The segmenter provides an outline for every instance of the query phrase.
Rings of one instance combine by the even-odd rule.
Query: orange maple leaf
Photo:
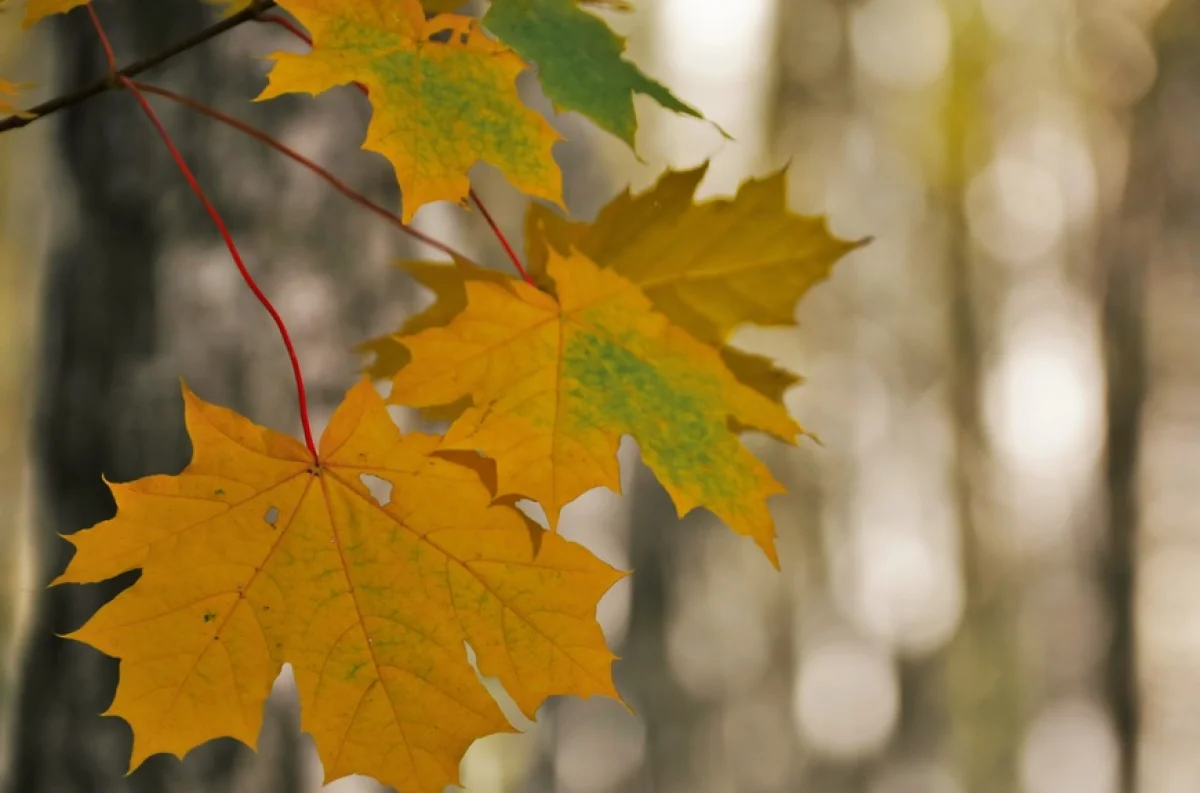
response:
[[[269,689],[285,661],[292,665],[300,695],[303,728],[313,735],[328,780],[361,773],[404,791],[435,793],[457,781],[459,760],[475,738],[512,729],[468,662],[466,644],[473,648],[481,674],[497,677],[527,716],[554,694],[618,696],[609,677],[612,659],[594,615],[598,599],[622,575],[582,547],[535,527],[510,504],[495,503],[476,470],[440,457],[441,438],[422,434],[401,435],[372,386],[365,379],[350,391],[323,433],[318,463],[299,442],[183,392],[194,457],[183,473],[110,485],[118,506],[115,518],[68,537],[78,551],[56,584],[96,582],[139,567],[143,575],[71,636],[121,660],[120,681],[108,714],[123,717],[134,729],[132,768],[159,751],[180,755],[210,739],[226,735],[255,746]],[[386,504],[372,496],[362,476],[374,476],[392,487]]]

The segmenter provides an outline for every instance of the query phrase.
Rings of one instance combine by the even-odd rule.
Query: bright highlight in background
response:
[[[1001,358],[987,377],[985,413],[988,429],[999,451],[1016,468],[1043,474],[1062,473],[1064,465],[1076,470],[1091,466],[1099,450],[1102,415],[1102,371],[1095,335],[1082,312],[1072,310],[1073,302],[1067,294],[1050,292],[1045,303],[1027,314],[1021,310],[1003,345]]]

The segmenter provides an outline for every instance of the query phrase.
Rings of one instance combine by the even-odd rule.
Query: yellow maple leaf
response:
[[[280,4],[307,26],[315,44],[310,55],[276,53],[268,84],[259,100],[291,92],[317,93],[355,81],[367,87],[374,111],[363,147],[386,156],[395,168],[402,193],[402,217],[407,222],[421,205],[438,200],[465,201],[470,187],[466,171],[480,160],[496,165],[519,190],[561,204],[562,177],[550,151],[559,136],[542,116],[521,104],[514,80],[526,66],[517,55],[485,36],[474,19],[445,13],[427,20],[419,0],[280,0]]]
[[[689,171],[667,171],[652,188],[636,196],[627,190],[603,208],[593,223],[568,222],[540,205],[532,204],[526,219],[528,239],[544,239],[561,253],[574,248],[599,264],[620,273],[642,289],[658,311],[702,341],[720,345],[742,323],[765,325],[794,325],[796,304],[813,285],[827,278],[838,260],[868,240],[844,241],[830,234],[824,217],[802,216],[788,210],[786,202],[786,168],[760,180],[749,180],[741,186],[736,197],[693,203],[694,191],[707,172],[707,163]],[[536,278],[545,271],[545,246],[529,246],[529,268]]]
[[[42,19],[48,16],[65,13],[77,7],[86,5],[89,0],[28,0],[25,16],[22,24],[24,28],[28,28]]]
[[[303,728],[313,735],[328,780],[363,773],[405,792],[437,793],[456,780],[459,761],[473,739],[511,728],[469,664],[464,643],[474,648],[480,673],[498,678],[527,716],[551,694],[616,695],[609,675],[612,658],[593,615],[598,599],[622,575],[577,545],[542,531],[509,504],[495,503],[476,471],[438,456],[440,437],[420,434],[401,436],[373,388],[365,379],[349,392],[322,435],[319,463],[296,441],[185,392],[186,418],[195,456],[179,476],[155,476],[111,486],[117,505],[117,517],[69,537],[78,552],[55,584],[95,582],[141,567],[142,576],[71,636],[121,660],[119,689],[107,714],[123,717],[134,729],[132,768],[159,751],[179,755],[218,735],[256,745],[267,695],[284,662],[291,663],[300,695]],[[363,483],[366,474],[390,484],[390,500],[380,503]],[[535,553],[530,531],[544,534]]]
[[[0,114],[9,114],[16,115],[23,118],[33,118],[33,114],[19,110],[10,98],[15,98],[20,92],[33,86],[27,83],[13,83],[0,77]]]
[[[469,280],[479,280],[498,284],[507,282],[508,278],[504,274],[480,267],[467,260],[456,257],[451,265],[439,262],[415,260],[401,261],[394,263],[435,294],[435,301],[421,312],[408,318],[397,332],[371,339],[356,346],[355,352],[374,355],[372,362],[364,372],[372,379],[389,379],[410,361],[408,349],[400,341],[401,337],[427,328],[445,325],[467,306],[465,283]],[[451,404],[426,407],[421,410],[421,416],[432,421],[453,421],[471,404],[467,397]]]
[[[376,354],[374,360],[365,373],[373,379],[389,378],[406,365],[410,359],[407,349],[400,341],[400,337],[413,334],[423,329],[446,325],[467,306],[466,281],[474,280],[500,284],[509,282],[507,275],[480,267],[467,260],[456,257],[451,264],[420,260],[402,260],[394,264],[434,293],[434,302],[421,312],[408,318],[396,333],[375,338],[356,346],[356,352]]]
[[[498,494],[524,496],[542,504],[553,527],[564,505],[598,485],[620,491],[616,451],[622,434],[638,440],[643,458],[671,495],[681,515],[700,505],[709,509],[738,532],[752,537],[776,564],[773,521],[764,500],[784,489],[729,429],[730,419],[792,442],[801,430],[782,407],[736,381],[716,352],[653,311],[647,298],[631,282],[575,253],[565,257],[551,251],[546,270],[557,286],[557,299],[518,280],[499,284],[470,279],[465,284],[467,307],[444,327],[433,327],[401,339],[412,360],[394,376],[388,401],[417,407],[446,404],[470,395],[474,403],[447,431],[444,448],[477,451],[496,461]]]

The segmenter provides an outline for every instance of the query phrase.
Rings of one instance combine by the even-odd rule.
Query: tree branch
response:
[[[275,0],[253,0],[246,8],[213,24],[151,56],[135,62],[117,71],[115,75],[106,76],[84,87],[60,96],[27,110],[21,115],[14,115],[0,121],[0,133],[26,126],[32,122],[110,90],[123,88],[121,78],[131,78],[168,60],[258,16],[276,5]]]
[[[442,242],[404,223],[399,216],[383,207],[352,188],[324,168],[262,131],[187,96],[135,80],[134,85],[142,92],[159,96],[180,104],[239,131],[267,145],[308,169],[350,199],[370,210],[415,239],[456,259],[468,261],[479,266],[464,255]]]

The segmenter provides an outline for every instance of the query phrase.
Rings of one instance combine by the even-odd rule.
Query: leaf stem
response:
[[[318,460],[318,453],[313,438],[308,412],[306,393],[299,361],[293,344],[282,318],[248,271],[227,227],[216,209],[211,203],[149,102],[130,77],[114,70],[112,76],[113,81],[129,90],[153,125],[167,147],[178,168],[213,220],[246,284],[274,321],[290,358],[296,385],[299,411],[306,444],[314,460]],[[115,65],[115,59],[112,55],[111,46],[97,15],[89,2],[88,7],[92,22],[110,60],[110,64]]]
[[[504,248],[522,279],[530,285],[537,288],[536,284],[521,263],[516,253],[474,189],[470,188],[469,197],[476,205],[493,232]]]
[[[103,48],[108,66],[110,79],[117,79],[116,74],[118,70],[114,51],[101,23],[91,2],[86,5],[87,12],[90,16],[91,21]]]
[[[247,269],[229,231],[219,214],[210,202],[147,100],[130,78],[122,76],[120,80],[133,94],[159,133],[184,177],[205,207],[226,244],[233,259],[246,284],[274,321],[289,356],[297,389],[298,405],[305,438],[305,442],[315,461],[318,456],[312,433],[308,412],[305,387],[298,357],[285,324],[276,309],[259,287]]]
[[[261,130],[191,98],[157,86],[135,81],[135,85],[143,92],[160,96],[180,104],[241,132],[267,145],[311,171],[347,197],[381,217],[402,231],[423,243],[452,257],[470,261],[467,257],[448,245],[406,224],[398,216],[347,185],[324,168]]]
[[[275,14],[262,13],[255,17],[256,21],[273,24],[282,27],[296,37],[302,40],[311,47],[312,43],[311,37],[292,21],[281,15]]]
[[[528,284],[537,288],[536,284],[522,265],[518,256],[495,221],[482,202],[475,190],[471,188],[468,195],[478,208],[492,231],[505,250],[518,273]],[[257,17],[258,21],[279,25],[310,46],[314,44],[312,38],[290,20],[277,14],[262,14]],[[365,95],[369,95],[369,91],[366,86],[355,81],[354,85]]]
[[[115,71],[116,78],[125,77],[132,78],[245,22],[254,19],[275,5],[275,0],[253,0],[248,7],[197,32],[154,54]],[[24,127],[37,120],[67,108],[112,89],[122,87],[118,79],[107,76],[88,85],[28,109],[22,115],[13,115],[0,120],[0,132]]]

